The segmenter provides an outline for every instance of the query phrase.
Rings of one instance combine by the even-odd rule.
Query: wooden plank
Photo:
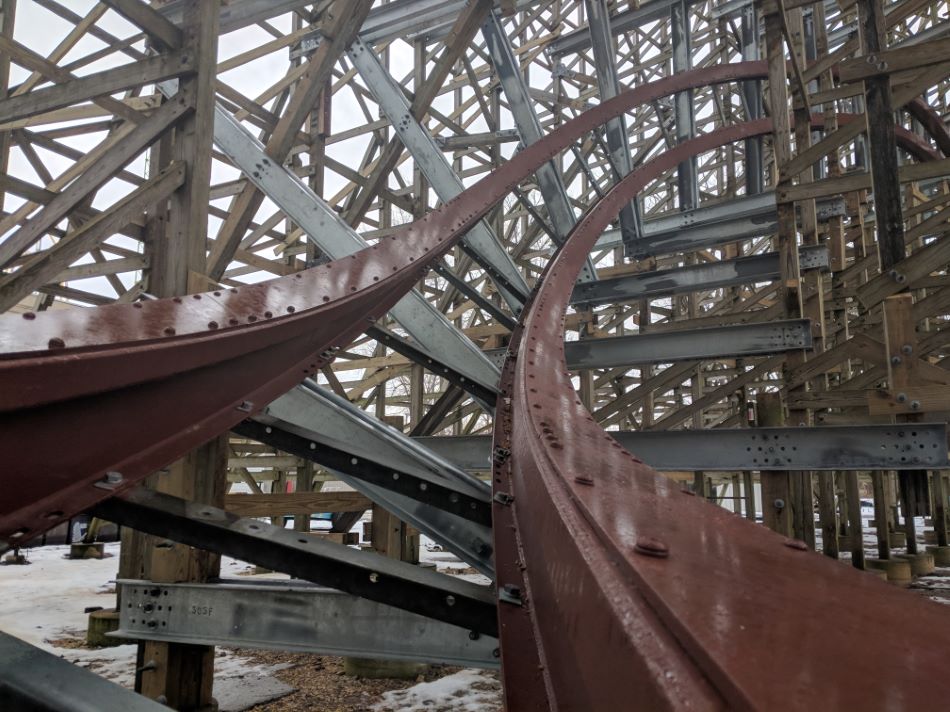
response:
[[[903,386],[892,392],[877,390],[867,391],[866,398],[869,415],[882,415],[915,414],[950,410],[950,386],[928,385],[926,386]],[[910,423],[906,427],[913,427]]]
[[[146,32],[157,44],[160,49],[177,49],[183,45],[183,32],[175,25],[155,10],[139,0],[100,0],[106,5]]]
[[[843,62],[839,65],[838,80],[843,83],[861,81],[871,77],[882,76],[896,72],[929,66],[950,60],[950,38],[943,38],[908,46],[884,50],[875,52]]]
[[[172,53],[149,58],[110,69],[53,86],[35,90],[30,93],[0,101],[0,123],[21,119],[122,91],[189,73],[195,70],[194,52],[178,51]]]
[[[224,500],[226,509],[242,516],[258,517],[337,512],[353,512],[364,511],[371,508],[372,502],[365,496],[357,492],[324,492],[304,492],[261,494],[243,494],[227,495]]]
[[[0,244],[0,267],[4,266],[35,243],[52,227],[65,217],[89,195],[93,193],[165,131],[193,110],[182,96],[177,96],[167,102],[150,117],[112,147],[97,161],[20,228]]]
[[[28,69],[38,72],[43,76],[59,84],[66,84],[78,79],[75,75],[61,68],[14,40],[0,37],[0,53],[6,53],[19,65]],[[145,117],[121,101],[107,95],[94,98],[93,102],[110,113],[128,120],[140,123]]]
[[[331,76],[333,67],[356,33],[369,12],[372,2],[368,0],[346,3],[338,1],[333,8],[338,11],[332,16],[330,23],[322,28],[326,37],[305,65],[288,106],[275,127],[265,147],[266,152],[276,163],[284,163],[301,126],[314,107],[318,96]],[[227,219],[220,228],[207,263],[206,273],[213,279],[220,280],[264,198],[256,186],[248,182],[238,197],[232,202]]]
[[[38,287],[51,281],[68,266],[102,241],[114,234],[147,208],[166,198],[185,181],[185,165],[176,162],[114,205],[63,238],[52,248],[32,258],[16,271],[0,277],[0,312],[10,308]]]

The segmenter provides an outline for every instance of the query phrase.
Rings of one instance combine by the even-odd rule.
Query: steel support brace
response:
[[[586,0],[594,59],[597,69],[597,78],[602,102],[619,94],[620,87],[615,60],[616,52],[610,28],[609,10],[607,0]],[[620,116],[606,123],[606,135],[610,161],[617,175],[622,177],[632,170],[632,161],[625,118]],[[641,218],[638,204],[634,199],[620,211],[620,228],[624,245],[632,245],[641,237]]]
[[[265,425],[251,421],[245,421],[232,430],[238,434],[272,446],[280,450],[315,462],[338,472],[343,472],[360,480],[406,496],[451,514],[487,527],[491,527],[491,515],[488,492],[481,496],[473,496],[459,489],[430,478],[417,477],[372,460],[352,456],[349,452],[325,445],[318,445],[314,441],[272,425]]]
[[[613,304],[645,298],[657,298],[683,293],[718,289],[726,287],[772,281],[779,278],[779,253],[773,252],[736,259],[717,261],[673,269],[639,273],[604,279],[577,285],[571,299],[574,304],[594,305]],[[799,247],[800,269],[827,269],[829,265],[829,253],[826,245],[816,245]]]
[[[441,200],[445,203],[463,192],[464,185],[447,161],[430,134],[410,112],[410,105],[402,89],[383,66],[374,50],[357,38],[347,50],[347,55],[377,101],[381,110],[390,121],[400,139]],[[529,288],[522,275],[484,219],[462,238],[463,249],[482,267],[499,288],[500,293],[516,315],[527,298]]]
[[[540,122],[534,110],[525,80],[513,51],[508,37],[495,10],[490,10],[482,28],[482,32],[490,58],[498,76],[523,145],[527,146],[537,142],[542,136]],[[548,219],[554,231],[553,238],[560,244],[565,240],[576,221],[559,169],[553,162],[549,161],[536,171],[540,191],[548,212]],[[588,260],[581,272],[578,281],[583,282],[597,278],[592,261]]]
[[[668,18],[671,7],[680,0],[653,0],[624,11],[617,13],[609,18],[609,24],[612,34],[616,36],[631,31],[643,24]],[[550,57],[556,58],[584,51],[591,46],[592,39],[591,34],[587,28],[582,27],[576,30],[562,35],[551,42],[546,49]]]
[[[0,631],[0,709],[12,712],[168,712],[167,707],[107,680],[94,673],[55,655],[46,652]]]
[[[652,332],[633,335],[565,342],[565,356],[569,369],[598,369],[702,359],[723,359],[771,354],[812,347],[811,322],[808,318],[769,322],[721,326],[686,331]]]
[[[120,626],[114,637],[204,645],[220,645],[382,659],[403,660],[492,669],[498,667],[498,639],[380,603],[300,581],[247,583],[232,580],[208,584],[167,584],[144,581],[119,581]]]
[[[498,635],[493,596],[487,588],[371,552],[363,551],[264,523],[258,519],[242,518],[217,508],[188,501],[142,488],[136,488],[123,495],[100,502],[93,510],[95,516],[191,546],[227,555],[342,591],[468,629],[480,634]]]
[[[940,469],[950,467],[946,444],[946,423],[914,423],[913,427],[888,425],[721,429],[662,431],[611,431],[611,436],[627,449],[655,469],[665,471],[697,470],[712,471],[757,470],[849,470]],[[484,471],[490,468],[492,460],[491,440],[488,436],[418,437],[421,444],[469,471]]]
[[[263,146],[229,113],[218,104],[215,115],[214,140],[216,145],[291,219],[302,228],[312,242],[333,259],[344,257],[367,247],[367,243],[333,210],[296,176],[285,167],[277,164],[264,153]],[[423,349],[430,352],[435,360],[453,364],[454,368],[487,389],[495,389],[499,372],[482,354],[478,348],[418,292],[413,290],[392,308],[391,315]]]
[[[316,444],[311,450],[327,447],[346,452],[353,457],[384,463],[394,471],[410,474],[420,479],[436,482],[478,499],[487,499],[489,490],[485,484],[401,433],[377,420],[347,401],[311,383],[307,382],[271,404],[255,418],[257,422],[296,435]],[[494,577],[490,528],[441,510],[415,498],[354,477],[341,469],[335,472],[345,482],[402,520],[406,521],[487,576]]]
[[[758,323],[729,325],[692,330],[642,333],[613,337],[584,339],[564,342],[565,358],[570,370],[628,367],[646,364],[669,363],[701,359],[725,359],[781,353],[796,349],[811,348],[812,340],[810,319],[796,319]],[[497,363],[503,363],[508,351],[501,349],[488,352]]]
[[[637,245],[637,257],[642,257],[692,251],[745,239],[774,233],[776,228],[776,215],[775,194],[770,192],[741,198],[682,212],[671,213],[644,221],[642,239]],[[819,220],[845,213],[842,199],[816,200]],[[618,229],[608,229],[597,241],[594,249],[601,250],[622,245]]]
[[[689,14],[689,3],[685,0],[679,0],[671,5],[670,14],[672,53],[672,72],[676,74],[688,71],[691,67],[691,45]],[[694,210],[699,205],[699,191],[695,156],[691,156],[677,166],[677,179],[680,210]],[[680,144],[693,138],[696,132],[692,89],[677,93],[674,97],[676,143]],[[636,250],[628,247],[628,254],[635,254]]]

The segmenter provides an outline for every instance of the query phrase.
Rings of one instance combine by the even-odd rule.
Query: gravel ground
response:
[[[248,650],[239,650],[240,655],[248,657],[252,662],[270,666],[287,664],[291,666],[275,673],[277,678],[294,687],[296,691],[282,698],[253,707],[250,712],[362,712],[375,709],[380,711],[410,709],[405,707],[393,707],[380,700],[385,692],[408,689],[421,683],[429,683],[459,672],[461,668],[432,665],[414,680],[355,678],[344,674],[342,658],[311,654]],[[500,684],[495,673],[480,672],[487,682],[478,681],[473,686],[476,693],[479,687],[492,687],[492,682],[500,692]],[[497,705],[489,703],[480,708],[488,712],[501,709],[499,693],[489,689],[489,697],[499,701]],[[423,708],[434,712],[457,708],[427,705]]]

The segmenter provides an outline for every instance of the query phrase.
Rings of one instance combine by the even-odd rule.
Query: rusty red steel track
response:
[[[563,344],[566,309],[580,269],[597,238],[635,193],[689,156],[770,130],[769,120],[721,129],[679,145],[625,177],[581,219],[539,282],[513,338],[503,375],[501,404],[496,412],[493,518],[504,687],[509,710],[909,710],[942,708],[950,698],[950,677],[944,672],[950,645],[950,611],[824,556],[689,493],[639,461],[602,429],[580,402],[566,367]]]
[[[196,446],[225,431],[294,386],[332,358],[331,348],[343,348],[404,295],[432,262],[439,257],[525,177],[585,133],[642,102],[644,92],[633,89],[589,111],[524,150],[491,175],[399,233],[344,259],[256,285],[128,305],[0,317],[0,444],[7,460],[0,479],[4,494],[0,515],[0,538],[12,544],[38,534],[103,499],[120,493]],[[696,86],[763,77],[764,62],[718,65],[659,81],[661,95]]]
[[[625,200],[686,156],[769,130],[766,121],[716,131],[675,148],[625,178],[583,218],[548,269],[513,340],[496,421],[495,529],[505,685],[509,708],[582,710],[673,709],[871,709],[934,708],[950,697],[942,660],[950,643],[950,614],[830,560],[686,494],[625,451],[581,408],[563,361],[563,317],[577,272],[594,241]],[[263,284],[137,304],[0,317],[0,445],[4,453],[0,537],[13,544],[127,488],[207,439],[230,428],[317,370],[407,292],[425,269],[525,177],[582,135],[625,111],[688,88],[765,77],[765,62],[715,66],[682,74],[625,92],[559,128],[461,195],[398,234],[347,258]],[[881,636],[882,620],[900,635]]]

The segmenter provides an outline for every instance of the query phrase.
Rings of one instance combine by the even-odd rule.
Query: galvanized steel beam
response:
[[[493,9],[483,23],[482,32],[490,58],[508,102],[513,119],[523,145],[528,146],[537,142],[542,136],[540,123],[519,65],[497,13]],[[555,233],[551,237],[560,244],[564,241],[576,221],[559,169],[553,161],[548,161],[536,171],[538,186],[547,209],[549,222]],[[593,263],[589,259],[579,277],[581,282],[597,278]]]
[[[940,469],[950,467],[946,444],[947,432],[945,423],[916,423],[913,428],[881,425],[763,428],[720,428],[705,430],[648,431],[610,431],[611,437],[655,469],[663,471],[698,470],[718,471],[769,470],[879,470],[931,468]],[[485,471],[492,466],[492,439],[487,436],[431,436],[416,439],[425,447],[468,471]]]
[[[392,124],[397,135],[431,185],[440,200],[448,201],[463,192],[465,188],[461,180],[453,170],[428,131],[411,115],[409,103],[402,89],[383,66],[374,50],[358,38],[348,47],[347,56],[356,68],[383,112]],[[519,313],[527,297],[529,288],[522,275],[486,221],[482,220],[462,238],[463,249],[485,270],[515,314]]]
[[[254,419],[259,423],[294,435],[316,444],[311,450],[327,447],[346,452],[353,457],[384,463],[394,471],[409,474],[421,480],[434,482],[483,501],[488,501],[488,489],[485,484],[422,445],[369,415],[351,403],[309,382],[275,401]],[[487,576],[494,576],[489,527],[443,511],[419,499],[355,477],[343,470],[334,470],[339,478],[384,508],[415,527]]]
[[[353,548],[268,524],[254,518],[242,518],[221,509],[188,501],[142,488],[137,488],[102,502],[93,509],[95,515],[115,523],[206,550],[223,554],[355,595],[488,635],[497,635],[497,624],[492,596],[487,588],[378,554]]]
[[[107,680],[97,674],[0,631],[0,709],[23,712],[167,712],[168,707]]]
[[[295,580],[251,583],[227,580],[211,584],[172,584],[130,580],[117,581],[121,605],[119,629],[111,635],[118,638],[172,642],[200,645],[221,645],[379,659],[402,660],[491,669],[499,667],[497,638],[367,599]]]
[[[594,59],[597,70],[597,79],[601,100],[610,99],[619,93],[620,87],[615,60],[616,52],[610,26],[609,9],[607,0],[586,0]],[[632,161],[625,118],[621,116],[606,123],[606,136],[610,161],[617,176],[625,176],[632,168]],[[636,201],[632,201],[620,211],[620,229],[624,245],[633,245],[641,236],[641,220],[639,206]]]
[[[613,277],[580,284],[575,289],[570,300],[573,304],[588,305],[614,304],[646,298],[654,298],[689,292],[717,289],[745,284],[773,281],[779,277],[779,253],[771,252],[758,255],[705,263],[689,266]],[[829,265],[829,249],[823,245],[799,247],[800,269],[827,269]]]
[[[216,145],[291,219],[302,228],[310,240],[334,260],[344,257],[367,247],[367,243],[332,209],[295,175],[284,166],[277,164],[266,155],[260,142],[227,111],[218,104],[215,114],[214,140]],[[497,369],[482,355],[480,349],[419,293],[413,289],[390,310],[391,315],[418,343],[420,347],[431,352],[436,360],[452,364],[459,371],[485,388],[495,390],[498,377]]]
[[[625,367],[637,365],[667,363],[690,360],[735,358],[771,354],[810,348],[812,344],[810,319],[793,319],[759,323],[730,325],[683,331],[651,332],[622,336],[564,342],[566,364],[571,370]]]

